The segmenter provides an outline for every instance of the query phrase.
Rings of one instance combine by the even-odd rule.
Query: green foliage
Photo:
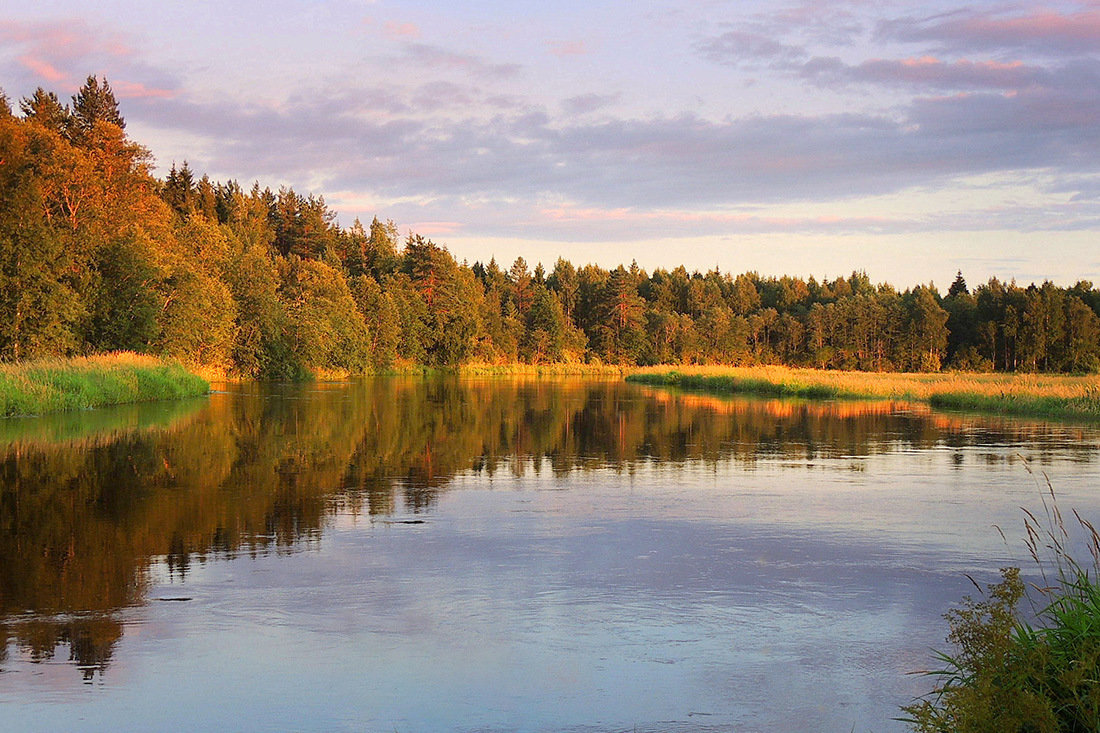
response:
[[[34,154],[26,131],[10,118],[0,120],[0,191],[5,192],[0,198],[0,358],[16,360],[54,354],[72,353],[77,343],[75,328],[81,314],[81,305],[76,293],[67,281],[70,259],[57,232],[52,229],[43,215],[44,205],[39,184],[36,180]]]
[[[161,280],[150,243],[139,236],[127,236],[110,241],[95,254],[94,266],[100,286],[96,289],[91,306],[91,320],[87,339],[94,351],[120,351],[147,352],[161,331],[157,318],[164,303],[159,291]]]
[[[230,367],[235,337],[236,306],[229,288],[218,278],[187,268],[180,268],[167,279],[165,286],[168,291],[166,302],[160,317],[160,331],[157,341],[157,352],[171,357],[193,360],[198,363],[224,368]]]
[[[1030,597],[1017,568],[1003,568],[1001,582],[989,586],[982,600],[967,597],[960,607],[945,614],[950,628],[948,640],[956,652],[936,654],[941,668],[925,673],[937,680],[935,691],[903,709],[913,729],[922,733],[1079,733],[1095,731],[1100,723],[1100,538],[1091,524],[1075,514],[1081,529],[1085,530],[1093,560],[1089,567],[1081,564],[1068,552],[1070,537],[1048,481],[1049,503],[1044,500],[1047,522],[1045,527],[1026,509],[1027,547],[1043,576],[1044,584]],[[1017,607],[1027,597],[1038,609],[1034,622],[1027,622]]]
[[[369,275],[361,275],[352,279],[350,286],[353,297],[367,329],[370,366],[377,371],[385,371],[392,368],[397,357],[397,349],[400,337],[400,321],[395,301],[391,293],[385,292],[374,278]]]
[[[286,310],[294,351],[308,367],[362,371],[368,363],[368,352],[366,326],[344,278],[330,266],[314,260],[304,260],[292,255],[283,265],[284,275],[279,295]]]

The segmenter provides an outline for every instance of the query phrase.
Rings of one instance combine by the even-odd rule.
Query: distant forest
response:
[[[549,272],[540,264],[532,269],[522,258],[503,269],[497,262],[458,263],[448,250],[413,232],[403,238],[391,220],[341,227],[322,197],[198,178],[185,162],[160,181],[150,173],[151,153],[128,137],[116,99],[106,79],[91,77],[66,104],[42,87],[14,105],[0,90],[0,361],[121,350],[158,354],[258,378],[296,378],[318,368],[359,372],[385,370],[397,364],[596,362],[625,365],[671,363],[738,364],[773,363],[835,369],[933,371],[942,369],[1062,372],[1096,371],[1100,366],[1100,291],[1085,280],[1070,288],[991,281],[970,289],[960,272],[945,295],[926,284],[901,291],[859,273],[828,280],[659,269],[648,273],[635,264],[609,269],[557,260]]]

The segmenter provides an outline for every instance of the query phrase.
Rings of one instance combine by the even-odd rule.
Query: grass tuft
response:
[[[69,411],[133,402],[175,399],[208,393],[210,386],[205,379],[191,373],[178,363],[126,352],[70,359],[47,359],[21,363],[0,365],[0,416],[7,417]]]

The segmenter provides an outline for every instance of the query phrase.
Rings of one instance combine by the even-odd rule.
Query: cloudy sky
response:
[[[858,269],[903,287],[932,280],[944,288],[960,268],[972,283],[989,278],[1100,282],[1100,0],[1035,2],[807,0],[801,2],[530,0],[427,1],[389,0],[186,2],[38,0],[9,5],[0,14],[0,86],[15,100],[40,85],[69,96],[89,73],[106,74],[119,99],[131,134],[153,151],[160,172],[184,160],[213,177],[323,194],[345,223],[378,215],[446,244],[460,259],[553,263],[557,256],[610,266],[636,259],[640,265],[834,277]]]

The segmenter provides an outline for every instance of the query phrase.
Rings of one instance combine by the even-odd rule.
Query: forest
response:
[[[610,269],[558,259],[549,271],[540,263],[457,262],[445,247],[379,218],[342,227],[322,196],[200,177],[184,162],[161,179],[153,175],[151,152],[130,138],[108,80],[91,76],[69,101],[41,87],[18,101],[0,97],[0,362],[124,350],[159,355],[249,378],[295,379],[323,369],[365,374],[411,365],[451,367],[472,363],[768,364],[876,371],[939,371],[1093,372],[1100,368],[1100,291],[1086,280],[1066,289],[1049,282],[1024,286],[994,279],[970,288],[960,271],[944,295],[929,283],[901,291],[858,272],[831,279],[658,269],[648,273],[633,263]]]

